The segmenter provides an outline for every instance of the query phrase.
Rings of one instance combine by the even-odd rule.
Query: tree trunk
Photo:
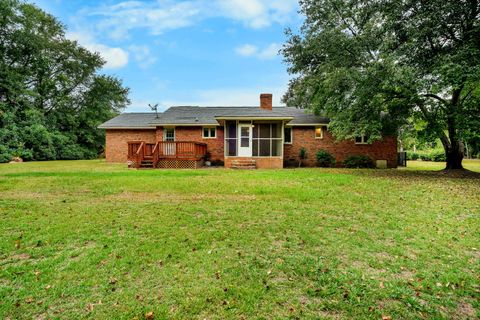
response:
[[[460,141],[456,141],[452,143],[450,147],[446,149],[446,166],[445,170],[456,169],[463,169],[462,162],[464,156],[463,147],[462,143]]]
[[[460,140],[458,135],[458,131],[456,117],[458,106],[460,102],[460,98],[463,85],[453,91],[450,105],[448,106],[447,113],[447,127],[450,143],[443,143],[446,153],[446,166],[445,170],[458,169],[463,169],[462,162],[464,155],[464,148],[463,144]]]

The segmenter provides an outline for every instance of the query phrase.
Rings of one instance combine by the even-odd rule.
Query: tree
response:
[[[99,54],[90,52],[75,42],[65,38],[64,26],[55,18],[33,5],[17,0],[0,0],[0,162],[9,161],[12,156],[19,156],[27,160],[71,159],[94,158],[103,150],[104,133],[97,129],[98,125],[121,111],[128,102],[128,89],[123,87],[121,81],[114,77],[101,75],[97,73],[104,63]]]
[[[282,51],[290,73],[294,76],[283,99],[287,104],[307,108],[331,118],[331,130],[338,139],[350,139],[362,134],[368,135],[371,140],[380,138],[382,134],[394,132],[410,118],[419,118],[426,122],[426,128],[440,139],[445,150],[448,169],[462,169],[463,149],[462,138],[478,135],[480,119],[480,5],[477,0],[447,0],[441,1],[419,0],[301,0],[301,12],[307,17],[298,35],[287,29],[288,40]]]

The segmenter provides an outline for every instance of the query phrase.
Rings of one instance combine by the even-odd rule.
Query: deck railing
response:
[[[128,153],[127,157],[129,161],[133,161],[136,168],[140,167],[142,161],[146,159],[152,160],[154,168],[156,167],[160,159],[172,159],[195,160],[199,160],[205,157],[207,152],[207,146],[205,143],[184,141],[160,141],[156,143],[146,143],[143,141],[132,141],[128,143]]]

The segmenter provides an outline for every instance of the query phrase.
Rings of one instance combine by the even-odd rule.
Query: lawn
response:
[[[217,169],[193,170],[127,170],[124,165],[108,164],[102,161],[60,161],[0,165],[0,319],[187,319],[390,319],[474,319],[480,315],[480,180],[477,175],[461,177],[416,170],[433,164],[412,162],[408,169],[392,170],[301,169],[241,171]]]

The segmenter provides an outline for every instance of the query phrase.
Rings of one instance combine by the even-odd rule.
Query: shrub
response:
[[[354,156],[349,156],[343,163],[346,168],[373,168],[375,167],[374,162],[370,157],[363,155],[352,155]]]
[[[332,167],[334,166],[336,161],[335,159],[328,151],[324,150],[319,150],[316,155],[317,161],[318,166],[323,167]]]
[[[446,159],[445,152],[442,150],[432,150],[430,153],[431,162],[432,161],[437,162],[441,162],[446,161]]]
[[[306,159],[307,159],[307,152],[306,148],[302,147],[300,150],[299,155],[299,167],[303,166],[302,165],[302,161]]]
[[[428,152],[424,153],[419,153],[419,158],[423,161],[431,161],[431,157],[430,153],[426,153]]]
[[[407,160],[418,160],[420,156],[419,153],[411,151],[407,151]]]

